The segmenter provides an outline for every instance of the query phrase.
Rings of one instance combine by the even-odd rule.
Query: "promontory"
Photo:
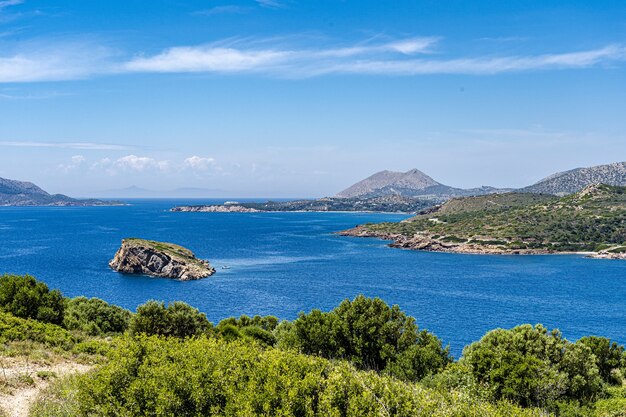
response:
[[[201,279],[210,276],[215,273],[215,269],[210,265],[208,261],[196,258],[193,252],[181,246],[175,244],[142,239],[134,238],[122,239],[122,244],[113,259],[109,262],[109,266],[116,271],[131,274],[140,274],[178,279],[184,281]]]

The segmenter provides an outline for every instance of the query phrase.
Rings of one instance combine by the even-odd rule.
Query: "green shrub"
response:
[[[132,334],[160,335],[168,336],[181,337],[188,337],[203,334],[212,328],[211,324],[203,313],[183,302],[175,302],[171,303],[166,307],[163,302],[149,301],[138,307],[136,314],[132,317],[130,325],[130,330]]]
[[[26,319],[15,317],[10,314],[0,312],[0,342],[19,341],[31,341],[43,344],[50,347],[58,347],[66,350],[70,350],[78,340],[77,338],[65,329],[53,324],[40,322],[32,319]]]
[[[3,311],[8,312],[17,317],[35,319],[39,321],[62,325],[64,311],[64,298],[58,290],[52,290],[51,292],[46,284],[37,280],[31,276],[4,275],[0,277],[0,307]]]
[[[576,342],[589,347],[596,358],[596,364],[603,380],[608,383],[616,385],[622,382],[618,376],[622,358],[624,354],[624,347],[604,337],[592,336],[582,338]]]
[[[559,402],[573,400],[588,403],[602,393],[602,382],[594,356],[590,348],[581,344],[573,344],[562,338],[559,332],[555,330],[549,333],[543,326],[522,325],[509,330],[499,329],[489,332],[479,341],[465,348],[461,362],[469,367],[477,382],[486,388],[494,400],[505,399],[524,406],[552,407]]]
[[[539,416],[539,412],[520,409],[505,403],[489,404],[458,393],[443,393],[372,372],[358,371],[345,361],[333,362],[324,359],[271,348],[265,349],[256,344],[243,341],[227,342],[221,339],[203,337],[183,339],[141,336],[121,339],[112,353],[110,361],[93,373],[82,377],[77,387],[77,401],[67,400],[75,416],[283,416],[425,416],[486,416],[504,416],[508,417]],[[58,404],[60,399],[50,399]]]
[[[67,329],[74,330],[80,330],[93,336],[114,333],[122,333],[128,329],[132,313],[127,310],[117,306],[109,304],[102,300],[97,298],[78,297],[67,300],[66,304],[64,320],[64,325]]]
[[[345,300],[336,308],[328,313],[314,310],[307,314],[301,313],[292,325],[276,330],[279,337],[279,346],[286,348],[295,348],[303,353],[317,355],[327,358],[345,358],[361,369],[384,371],[407,380],[418,380],[429,374],[440,370],[451,361],[447,348],[443,348],[439,339],[425,331],[419,332],[414,320],[402,312],[397,305],[390,307],[379,298],[369,298],[359,295],[353,301]]]

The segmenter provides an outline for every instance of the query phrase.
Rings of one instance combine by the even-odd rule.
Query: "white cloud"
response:
[[[3,0],[1,1],[0,2],[0,11],[5,8],[11,6],[13,6],[21,4],[25,1],[21,0]]]
[[[200,10],[193,13],[193,15],[204,16],[209,16],[225,14],[242,14],[247,12],[252,8],[233,5],[226,5],[222,6],[216,6],[212,8],[204,10]]]
[[[168,161],[157,161],[156,159],[148,157],[144,157],[133,155],[128,155],[118,159],[114,162],[114,166],[119,168],[124,169],[141,172],[150,169],[166,170],[169,165]]]
[[[67,173],[76,169],[80,167],[86,159],[83,155],[75,155],[70,158],[70,162],[66,164],[60,164],[58,165],[58,169],[63,172]]]
[[[215,162],[214,158],[200,157],[195,155],[187,158],[183,161],[183,167],[201,171],[205,171],[215,166]]]
[[[24,44],[18,52],[0,54],[0,83],[8,83],[78,79],[96,76],[135,73],[257,73],[280,77],[297,78],[320,76],[328,74],[352,74],[406,76],[429,74],[451,74],[484,75],[528,71],[541,71],[567,69],[579,69],[614,64],[626,61],[626,45],[621,44],[609,45],[590,50],[558,53],[499,56],[495,55],[456,57],[446,57],[442,54],[432,55],[441,38],[435,37],[409,37],[400,39],[374,40],[346,45],[332,45],[325,47],[293,47],[286,44],[286,39],[244,40],[226,40],[203,45],[171,47],[152,55],[136,55],[129,59],[119,59],[110,49],[92,44],[76,42],[65,46]]]
[[[65,149],[88,150],[129,150],[133,148],[123,145],[98,143],[82,142],[64,142],[60,143],[56,142],[43,142],[21,141],[0,141],[0,147],[15,147],[38,148],[58,148]]]

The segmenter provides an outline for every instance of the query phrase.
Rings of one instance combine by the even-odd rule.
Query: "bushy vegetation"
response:
[[[253,343],[241,341],[229,342],[204,336],[187,340],[141,336],[136,338],[125,338],[119,341],[108,363],[96,371],[77,380],[74,391],[67,389],[66,409],[70,409],[73,416],[270,416],[417,416],[539,416],[537,411],[521,409],[503,402],[491,403],[477,400],[457,392],[440,392],[371,372],[358,371],[346,361],[332,362],[325,359],[272,348],[265,348]],[[34,413],[34,417],[47,415]]]
[[[223,319],[215,328],[200,311],[180,301],[167,305],[152,300],[139,307],[134,314],[98,299],[64,299],[63,326],[14,315],[10,312],[0,312],[0,343],[33,343],[77,356],[86,355],[101,364],[93,373],[55,382],[33,409],[32,416],[208,416],[212,415],[321,416],[544,416],[548,414],[563,417],[625,417],[626,389],[623,379],[626,366],[625,348],[606,338],[595,336],[585,337],[573,343],[539,325],[494,330],[464,349],[462,358],[454,362],[438,337],[418,328],[413,318],[378,298],[357,297],[328,312],[317,310],[300,314],[295,321],[281,321],[271,315]],[[26,277],[21,281],[15,277],[7,280],[7,288],[25,281],[27,289],[43,288]],[[40,301],[51,292],[36,289]]]
[[[472,197],[450,201],[437,210],[412,218],[409,222],[370,224],[363,226],[374,233],[398,234],[410,237],[418,233],[425,233],[442,242],[455,243],[470,243],[505,250],[593,251],[604,249],[619,250],[626,242],[626,187],[601,186],[562,198],[531,196],[522,201],[504,195]],[[493,207],[485,207],[488,202],[493,202]],[[506,204],[500,204],[498,200],[505,200]]]
[[[79,330],[91,335],[103,335],[113,333],[123,333],[128,329],[130,321],[132,315],[130,311],[114,305],[109,304],[104,301],[97,298],[76,297],[68,300],[67,299],[63,323],[66,328],[72,330]]]
[[[135,334],[157,335],[181,337],[188,337],[203,334],[211,329],[212,325],[203,313],[183,302],[175,302],[171,303],[166,307],[164,303],[152,300],[138,307],[136,313],[132,318],[130,324],[130,333]]]
[[[279,335],[279,346],[286,348],[294,348],[306,354],[313,354],[328,358],[341,358],[349,361],[361,369],[368,369],[385,372],[400,378],[414,381],[443,369],[451,360],[447,347],[443,348],[440,340],[426,331],[419,331],[414,319],[403,313],[398,306],[391,307],[379,298],[367,298],[361,295],[352,300],[345,300],[335,309],[329,312],[314,310],[308,314],[302,313],[293,323],[285,324]]]
[[[64,299],[59,290],[54,290],[50,291],[47,285],[31,276],[3,275],[0,279],[0,309],[17,317],[35,319],[42,322],[57,324],[62,324],[64,315]]]

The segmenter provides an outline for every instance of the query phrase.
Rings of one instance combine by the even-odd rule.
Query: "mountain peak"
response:
[[[428,187],[442,185],[430,177],[417,169],[412,169],[406,172],[399,172],[386,170],[378,172],[344,190],[337,194],[337,197],[347,198],[367,196],[382,189],[388,189],[387,194],[402,194],[392,190],[396,188],[416,190],[422,190]]]

